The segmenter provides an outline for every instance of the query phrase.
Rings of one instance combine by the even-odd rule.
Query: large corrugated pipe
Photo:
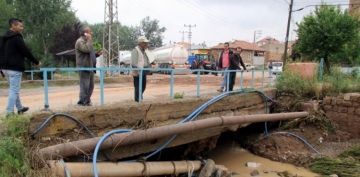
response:
[[[104,162],[100,162],[97,164],[99,171],[99,176],[114,177],[119,177],[142,176],[154,176],[175,175],[179,175],[177,174],[192,172],[200,170],[202,165],[200,161],[168,161],[166,162],[124,162],[118,163]],[[65,170],[66,169],[71,177],[93,177],[93,171],[91,163],[83,163],[73,162],[65,163],[58,161],[50,161],[49,164],[52,171],[56,176],[61,177],[66,177]]]
[[[225,116],[210,118],[194,121],[178,124],[167,125],[159,127],[156,127],[144,130],[138,130],[127,133],[115,134],[110,137],[102,144],[101,149],[108,149],[114,147],[132,144],[156,139],[176,134],[179,134],[189,132],[196,130],[204,129],[214,127],[248,123],[263,122],[272,121],[276,121],[299,118],[308,116],[309,112],[294,112],[292,113],[261,114],[253,115],[231,116]],[[54,159],[64,157],[74,156],[86,153],[91,153],[94,149],[100,138],[98,137],[60,144],[40,149],[39,154],[43,156],[43,158],[48,159]]]

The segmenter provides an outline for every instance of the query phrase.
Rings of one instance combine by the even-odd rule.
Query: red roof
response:
[[[257,51],[265,51],[265,50],[259,47],[255,44],[248,42],[240,40],[234,40],[236,41],[231,42],[229,46],[233,49],[240,48],[244,50]],[[210,48],[214,49],[222,49],[224,48],[224,44],[222,43],[219,44],[213,47]]]
[[[270,37],[265,37],[267,38],[263,38],[262,40],[257,41],[257,43],[261,43],[264,42],[268,44],[268,43],[275,44],[280,44],[281,42],[274,38]]]

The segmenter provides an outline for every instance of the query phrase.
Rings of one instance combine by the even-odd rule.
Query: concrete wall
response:
[[[360,93],[351,93],[336,97],[328,97],[324,98],[323,105],[322,104],[324,111],[325,109],[326,116],[334,122],[335,122],[336,129],[337,128],[343,131],[348,132],[350,133],[352,138],[359,138],[360,136]]]

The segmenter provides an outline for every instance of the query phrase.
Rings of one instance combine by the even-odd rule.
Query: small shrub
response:
[[[4,124],[6,127],[6,132],[5,130],[6,136],[13,137],[23,137],[26,132],[27,132],[27,128],[29,124],[30,120],[28,117],[19,116],[15,116],[4,120]]]
[[[303,79],[299,74],[289,71],[285,71],[278,79],[276,85],[277,90],[280,92],[290,93],[295,95],[299,97],[304,96],[309,96],[311,97],[316,95],[317,86],[317,82],[316,79]]]
[[[310,98],[315,96],[317,98],[321,98],[325,96],[332,95],[337,95],[341,93],[356,92],[360,92],[360,77],[354,77],[354,75],[342,73],[339,68],[333,66],[330,73],[324,76],[324,81],[320,82],[314,78],[315,79],[304,79],[298,74],[294,73],[290,71],[285,71],[278,79],[276,85],[277,90],[282,93],[289,93],[294,95],[297,97],[305,97]]]
[[[358,68],[355,69],[351,71],[351,76],[354,78],[360,78],[360,69]]]
[[[3,137],[1,138],[0,139],[0,177],[21,176],[28,173],[29,171],[29,167],[27,163],[25,149],[24,145],[22,140],[17,138],[11,137]]]
[[[343,93],[360,91],[360,82],[359,84],[360,79],[356,77],[352,77],[352,75],[345,74],[341,72],[339,68],[333,67],[330,74],[326,75],[324,81],[327,85],[324,89],[324,93],[327,95],[336,95],[340,93]]]
[[[174,98],[177,99],[183,99],[184,95],[184,92],[181,93],[177,92],[176,94],[175,92]]]
[[[27,130],[29,119],[25,117],[15,116],[7,119],[2,119],[1,123],[5,130],[2,130],[0,134],[0,177],[17,177],[26,176],[30,171],[30,167],[25,146],[25,141],[24,136]]]

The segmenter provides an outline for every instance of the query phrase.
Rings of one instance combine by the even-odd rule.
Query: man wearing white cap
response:
[[[150,58],[148,58],[152,56],[149,51],[148,48],[148,44],[149,40],[144,36],[140,36],[138,39],[138,45],[133,50],[131,54],[131,65],[133,69],[137,69],[150,68],[150,63],[152,62]],[[133,73],[133,78],[135,90],[134,97],[135,101],[138,102],[143,99],[143,94],[146,88],[146,75],[150,72],[148,71],[143,71],[142,74],[142,92],[140,96],[139,93],[139,85],[140,77],[139,75],[140,71],[134,70]]]

